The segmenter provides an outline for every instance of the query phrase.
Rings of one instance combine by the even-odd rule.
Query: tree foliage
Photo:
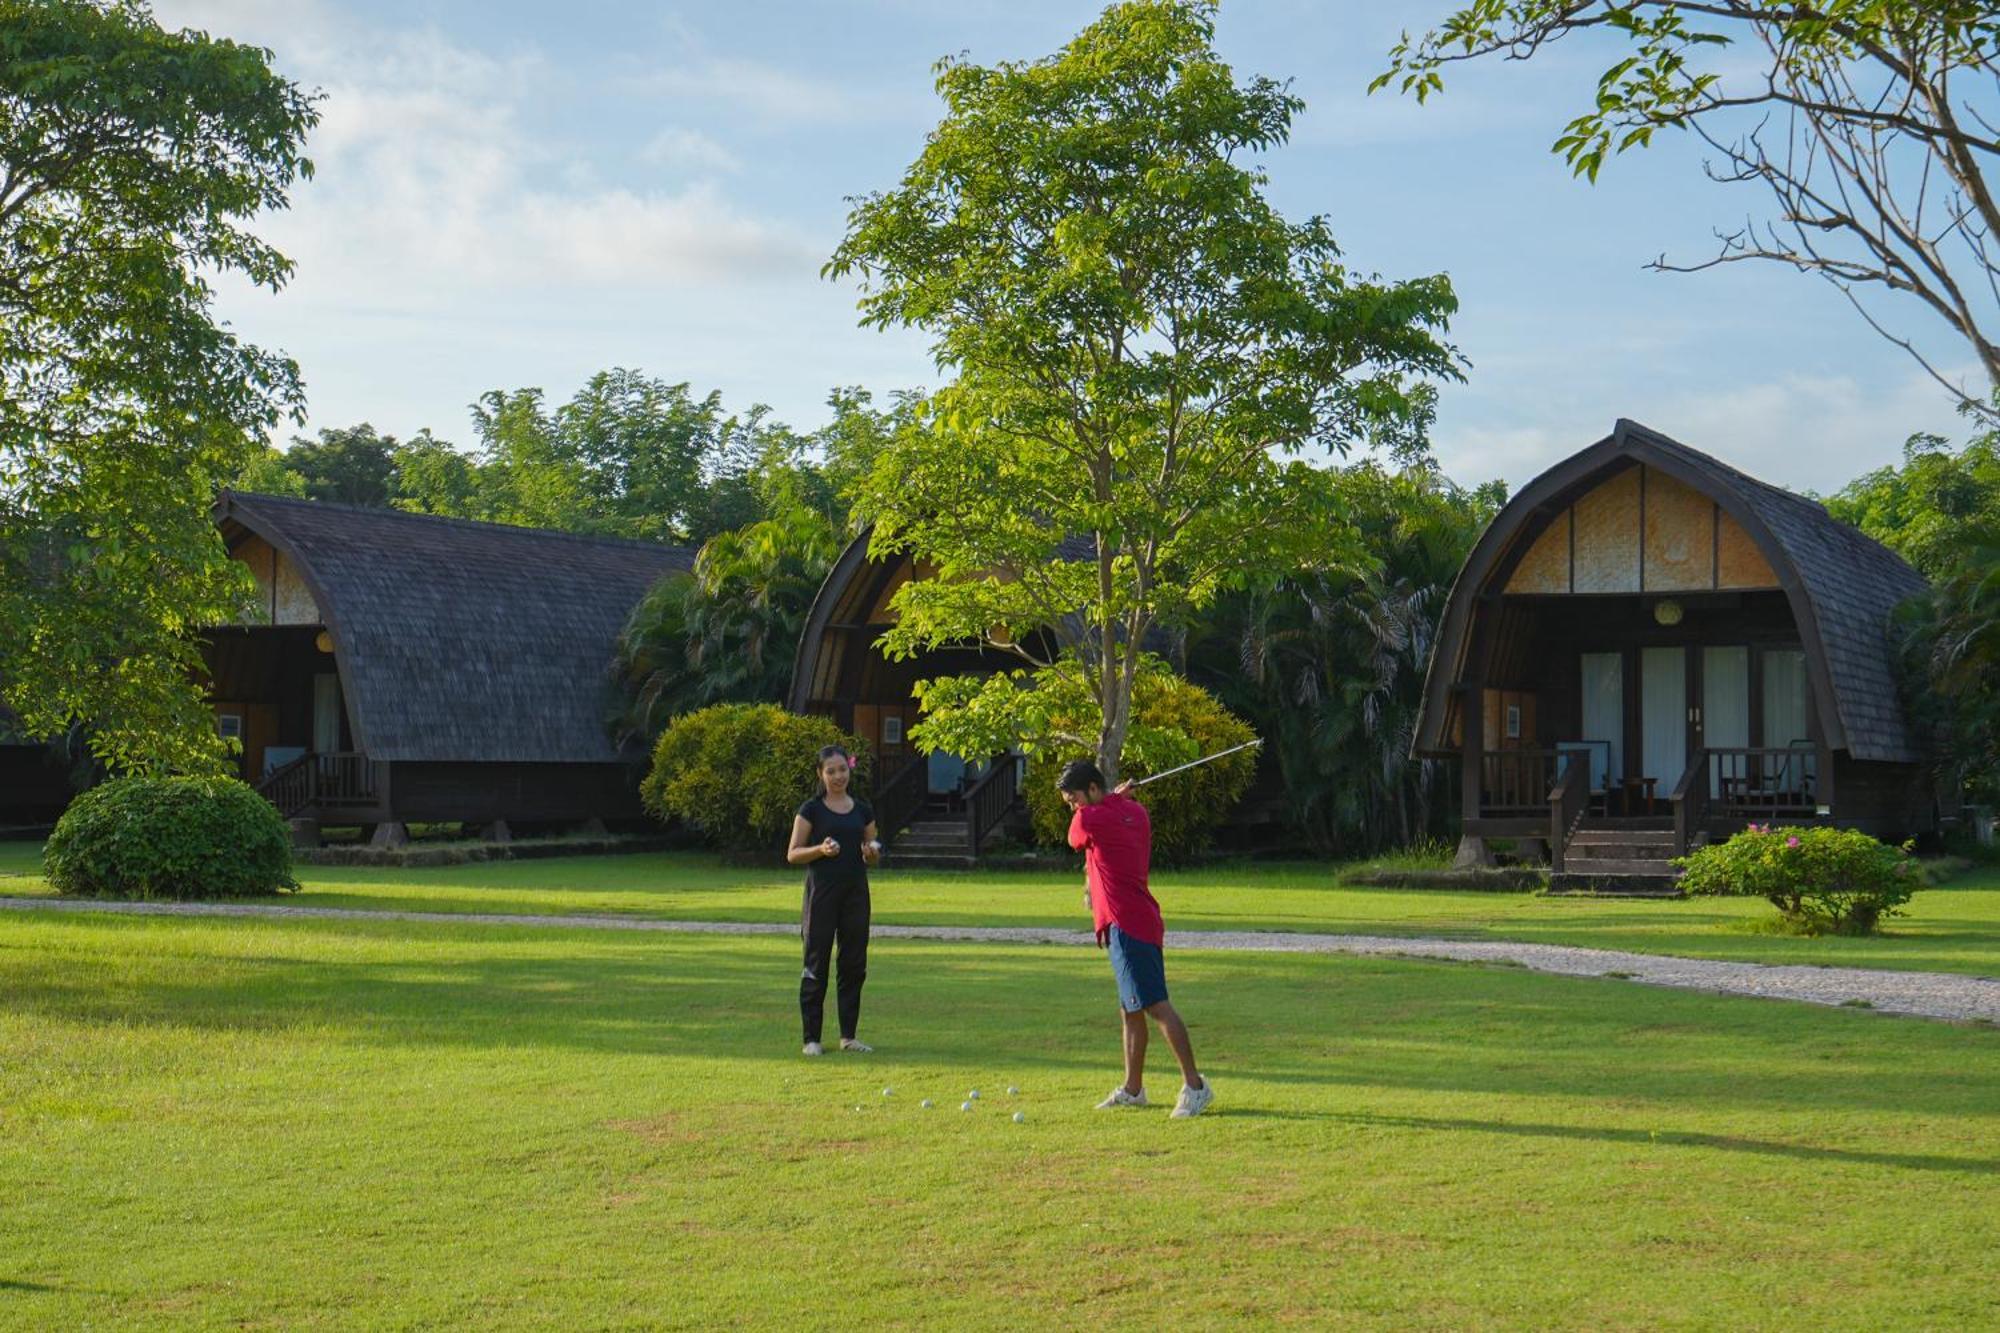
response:
[[[267,432],[302,403],[296,366],[241,341],[212,318],[210,277],[229,272],[274,290],[288,279],[290,263],[245,228],[259,211],[284,207],[290,186],[311,169],[301,145],[316,116],[311,97],[272,72],[269,53],[197,32],[165,33],[139,3],[80,0],[0,0],[0,697],[34,736],[57,736],[83,720],[95,753],[117,768],[198,768],[220,764],[221,749],[195,683],[198,627],[233,620],[248,595],[247,574],[229,562],[207,513],[214,491],[254,459]]]
[[[1206,755],[1217,755],[1250,742],[1256,733],[1207,691],[1162,668],[1143,671],[1134,698],[1134,725],[1149,741],[1128,746],[1126,776],[1139,779]],[[1252,782],[1258,762],[1255,750],[1241,750],[1144,787],[1136,796],[1147,806],[1153,835],[1152,852],[1157,862],[1182,863],[1207,848],[1217,828],[1229,819]],[[1025,796],[1035,837],[1044,845],[1065,848],[1071,813],[1055,786],[1066,763],[1092,753],[1089,741],[1052,742],[1032,747],[1025,776]],[[1056,681],[1043,700],[1060,699],[1051,720],[1051,732],[1085,736],[1094,731],[1092,701],[1069,680]]]
[[[1856,480],[1828,502],[1829,510],[1898,552],[1931,581],[1930,591],[1900,610],[1906,705],[1920,727],[1934,737],[1944,780],[1964,783],[1980,800],[2000,800],[2000,434],[1988,432],[1955,453],[1937,436],[1917,435],[1908,442],[1902,467],[1885,467]]]
[[[699,552],[693,573],[672,575],[658,582],[633,611],[621,633],[616,654],[619,688],[612,726],[615,737],[653,739],[674,717],[721,702],[779,702],[787,691],[800,635],[813,598],[838,552],[838,535],[820,513],[794,500],[771,517],[713,538]]]
[[[1540,0],[1474,0],[1417,39],[1405,34],[1375,88],[1393,83],[1422,101],[1442,90],[1445,65],[1494,55],[1522,61],[1565,39],[1597,29],[1621,38],[1625,53],[1600,74],[1593,103],[1567,124],[1552,149],[1593,182],[1609,156],[1648,145],[1662,128],[1692,131],[1717,155],[1706,168],[1714,180],[1764,187],[1776,212],[1719,234],[1720,252],[1694,269],[1747,260],[1773,261],[1828,279],[1878,332],[1908,352],[1971,410],[1993,416],[1988,396],[2000,383],[2000,293],[1994,265],[2000,205],[1986,176],[2000,150],[2000,12],[1971,0]],[[1984,393],[1960,387],[1910,335],[1889,325],[1868,296],[1892,292],[1928,310],[1974,353],[1988,381]]]
[[[1414,448],[1429,418],[1430,378],[1456,375],[1452,352],[1437,339],[1456,303],[1443,276],[1388,284],[1347,269],[1323,218],[1289,223],[1263,198],[1264,174],[1245,160],[1285,142],[1300,101],[1268,77],[1240,83],[1213,49],[1212,5],[1194,0],[1142,0],[1112,7],[1054,57],[982,68],[960,58],[939,62],[936,85],[947,112],[896,189],[858,200],[827,272],[861,279],[863,323],[924,328],[952,381],[926,399],[888,445],[862,495],[877,553],[907,552],[937,573],[903,587],[886,649],[900,655],[970,640],[1013,654],[1034,670],[1075,675],[1103,719],[1093,749],[1108,775],[1119,770],[1143,648],[1155,627],[1183,625],[1223,587],[1270,569],[1349,556],[1325,475],[1284,455],[1361,443]],[[1061,653],[1038,654],[1039,630],[1052,636]]]
[[[1450,588],[1476,540],[1506,497],[1500,483],[1461,490],[1428,465],[1395,471],[1368,462],[1345,470],[1341,486],[1367,558],[1353,570],[1295,569],[1273,582],[1224,597],[1189,640],[1189,672],[1267,737],[1266,756],[1283,778],[1292,826],[1323,854],[1362,855],[1444,833],[1453,812],[1454,773],[1442,764],[1412,759],[1410,752],[1432,646]]]

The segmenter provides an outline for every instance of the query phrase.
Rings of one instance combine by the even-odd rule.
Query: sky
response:
[[[306,379],[311,430],[365,423],[402,438],[424,429],[469,448],[469,405],[489,390],[539,387],[560,403],[596,371],[620,365],[720,393],[733,411],[761,402],[801,431],[823,422],[830,389],[859,384],[880,397],[942,381],[922,333],[860,328],[853,286],[820,277],[855,196],[893,187],[941,115],[930,66],[947,53],[985,63],[1049,55],[1101,11],[1101,4],[1046,0],[800,0],[675,4],[627,0],[155,0],[158,20],[269,47],[282,74],[323,94],[321,122],[308,142],[317,173],[255,228],[298,264],[282,293],[223,282],[217,311],[246,338],[295,357]],[[1449,337],[1469,361],[1465,383],[1443,387],[1433,439],[1438,460],[1456,481],[1522,483],[1630,417],[1776,483],[1824,493],[1899,457],[1910,432],[1967,435],[1945,392],[1865,325],[1824,281],[1757,263],[1683,276],[1645,271],[1651,258],[1707,259],[1715,231],[1764,208],[1760,196],[1703,180],[1698,145],[1681,136],[1609,163],[1595,186],[1575,180],[1548,144],[1587,103],[1608,48],[1558,45],[1528,63],[1460,66],[1430,105],[1366,89],[1400,32],[1437,21],[1447,0],[1226,0],[1216,46],[1239,74],[1286,78],[1306,104],[1290,143],[1264,156],[1270,199],[1289,216],[1325,215],[1352,268],[1393,279],[1447,272],[1462,303]],[[1957,374],[1972,367],[1916,310],[1886,307]]]

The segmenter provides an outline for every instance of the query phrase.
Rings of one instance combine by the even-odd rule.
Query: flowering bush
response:
[[[1789,924],[1808,933],[1867,934],[1874,930],[1881,916],[1896,915],[1918,886],[1907,843],[1898,849],[1857,831],[1829,828],[1783,828],[1753,824],[1722,843],[1709,846],[1675,862],[1684,870],[1681,886],[1692,895],[1762,896],[1777,907]]]

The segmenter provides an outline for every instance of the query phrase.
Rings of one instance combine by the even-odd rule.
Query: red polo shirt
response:
[[[1068,835],[1069,846],[1085,852],[1087,878],[1096,929],[1115,924],[1127,936],[1156,945],[1164,945],[1164,928],[1159,906],[1147,887],[1151,842],[1150,819],[1144,806],[1128,797],[1109,792],[1098,804],[1080,806],[1074,813]]]

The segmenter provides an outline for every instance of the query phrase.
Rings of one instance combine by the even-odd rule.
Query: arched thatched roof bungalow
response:
[[[1611,435],[1536,477],[1496,516],[1460,571],[1443,617],[1413,751],[1461,760],[1466,856],[1482,855],[1485,837],[1548,838],[1554,863],[1599,861],[1584,851],[1609,843],[1622,854],[1647,849],[1643,838],[1621,848],[1603,827],[1620,823],[1653,834],[1649,862],[1753,818],[1829,822],[1885,833],[1910,832],[1932,818],[1923,778],[1924,742],[1903,715],[1889,634],[1892,609],[1926,585],[1900,558],[1807,499],[1759,481],[1634,422],[1620,420]],[[1578,782],[1562,782],[1570,756],[1580,756]]]
[[[210,690],[222,728],[243,738],[245,773],[290,815],[323,821],[395,825],[411,821],[569,821],[637,816],[635,757],[614,749],[605,725],[609,668],[617,635],[631,610],[660,576],[692,568],[692,551],[681,548],[263,495],[223,493],[214,512],[229,550],[257,579],[268,623],[211,630],[207,650]]]

